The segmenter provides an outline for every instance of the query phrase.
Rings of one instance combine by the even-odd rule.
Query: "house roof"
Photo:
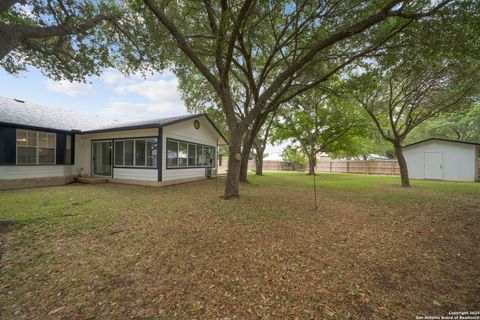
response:
[[[204,116],[209,122],[222,139],[228,144],[228,141],[212,120],[208,116],[207,114],[201,113],[203,114],[198,114],[178,116],[172,117],[152,119],[139,121],[128,122],[124,122],[116,123],[97,128],[90,130],[86,130],[81,132],[82,134],[95,133],[106,132],[110,132],[124,130],[140,129],[149,128],[158,128],[163,127],[184,121]]]
[[[25,101],[3,97],[0,97],[0,123],[17,125],[26,127],[39,128],[43,128],[61,131],[83,130],[87,130],[108,125],[112,125],[116,122],[104,120],[100,118],[85,115],[61,109],[47,107]]]
[[[430,138],[426,139],[419,141],[404,146],[404,148],[410,147],[415,145],[431,141],[435,140],[438,141],[443,141],[447,142],[464,144],[475,145],[480,146],[480,142],[472,142],[468,141],[456,140],[440,138]]]
[[[90,130],[85,130],[81,133],[92,133],[103,132],[116,131],[126,129],[136,129],[149,128],[162,127],[197,117],[204,115],[202,114],[196,114],[192,115],[187,115],[171,117],[144,120],[125,122],[117,122],[109,124],[103,126],[99,126],[95,128]]]
[[[225,142],[228,142],[219,129],[206,114],[198,114],[161,118],[129,122],[109,121],[96,117],[88,116],[78,113],[56,108],[52,108],[20,100],[0,97],[0,123],[24,127],[37,129],[41,128],[59,131],[77,131],[80,133],[92,133],[107,132],[147,128],[154,128],[163,127],[187,120],[203,116],[206,117],[213,127]]]

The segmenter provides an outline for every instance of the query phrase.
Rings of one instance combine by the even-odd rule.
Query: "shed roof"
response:
[[[426,139],[409,144],[404,146],[404,148],[407,148],[416,145],[424,143],[435,140],[437,141],[441,141],[454,143],[465,144],[480,146],[480,142],[475,142],[459,140],[448,139],[440,138],[429,138],[427,139]]]

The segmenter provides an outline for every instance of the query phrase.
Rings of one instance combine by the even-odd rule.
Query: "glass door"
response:
[[[92,157],[93,169],[93,176],[112,176],[112,141],[94,141],[92,144],[93,153],[92,151],[93,159]]]

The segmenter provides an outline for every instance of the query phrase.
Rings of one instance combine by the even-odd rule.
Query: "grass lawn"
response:
[[[97,185],[75,185],[0,192],[0,318],[5,319],[131,319],[281,319],[414,319],[416,315],[446,315],[448,311],[480,309],[480,184],[414,181],[411,189],[399,188],[399,178],[333,174],[325,174],[317,176],[318,194],[318,211],[313,210],[312,178],[302,173],[267,172],[264,177],[251,176],[251,183],[241,187],[242,199],[230,201],[220,199],[224,182],[211,180],[163,188],[130,186],[113,184]]]

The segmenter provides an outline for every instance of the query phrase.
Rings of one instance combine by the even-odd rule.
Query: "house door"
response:
[[[92,157],[93,170],[92,175],[95,176],[112,176],[112,141],[96,141],[92,142],[92,150],[93,148]]]
[[[425,179],[430,179],[443,180],[443,153],[441,152],[425,152]]]

